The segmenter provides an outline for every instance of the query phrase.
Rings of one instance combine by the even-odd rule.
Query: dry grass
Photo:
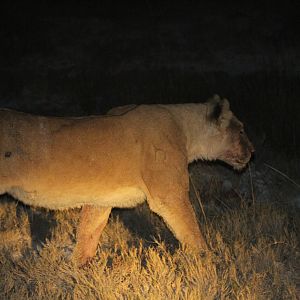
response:
[[[296,217],[296,213],[289,212],[287,207],[280,207],[270,204],[250,204],[243,200],[231,198],[223,199],[230,202],[230,206],[210,208],[210,212],[207,216],[207,224],[203,228],[211,251],[202,256],[190,253],[185,249],[171,247],[163,243],[173,239],[156,216],[149,214],[148,208],[144,206],[120,216],[113,215],[101,239],[96,257],[87,267],[79,269],[74,266],[71,257],[75,239],[75,226],[78,220],[79,210],[55,213],[56,225],[51,228],[51,239],[46,241],[42,246],[36,246],[31,240],[30,226],[26,212],[29,208],[18,205],[14,202],[7,201],[1,202],[0,211],[1,221],[0,244],[1,249],[0,258],[0,299],[182,299],[296,299],[299,292],[299,275],[297,271],[299,264],[299,253],[298,242],[299,222]],[[134,233],[125,226],[121,220],[131,220],[128,216],[147,221],[138,224],[131,222],[132,227],[139,227]],[[156,240],[148,236],[148,231],[155,234]],[[159,241],[159,234],[164,236],[163,241]],[[143,239],[139,238],[139,233],[145,234]],[[43,210],[44,217],[47,218],[47,212]]]

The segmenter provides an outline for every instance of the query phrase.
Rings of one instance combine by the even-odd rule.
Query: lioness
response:
[[[110,116],[96,116],[73,118],[41,117],[5,109],[0,110],[0,194],[8,193],[27,204],[52,209],[64,209],[82,206],[82,210],[74,255],[80,265],[85,264],[95,253],[99,238],[108,220],[112,207],[133,207],[146,200],[151,210],[162,217],[179,241],[197,249],[206,249],[206,243],[199,229],[195,215],[189,200],[189,187],[188,164],[197,159],[213,160],[218,159],[225,161],[236,169],[241,169],[247,164],[254,149],[244,132],[243,125],[230,110],[228,101],[215,96],[206,103],[170,105],[143,105],[132,108],[123,107],[110,110]]]

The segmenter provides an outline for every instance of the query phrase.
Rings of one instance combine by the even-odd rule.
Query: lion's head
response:
[[[254,152],[254,148],[252,144],[249,140],[244,130],[243,123],[238,120],[231,111],[229,103],[227,99],[221,99],[216,94],[211,100],[207,102],[208,108],[207,117],[209,122],[217,129],[218,133],[216,137],[216,140],[219,145],[219,152],[216,158],[225,162],[230,165],[237,170],[244,168],[249,161],[253,152]]]

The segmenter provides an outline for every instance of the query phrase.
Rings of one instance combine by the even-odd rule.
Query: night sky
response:
[[[3,0],[1,9],[0,34],[0,107],[7,107],[37,114],[70,116],[75,115],[103,114],[111,107],[124,104],[202,102],[214,93],[229,98],[234,110],[253,132],[255,136],[263,134],[274,148],[298,152],[297,138],[299,134],[298,125],[300,84],[299,73],[300,64],[299,15],[298,1],[285,1],[277,4],[272,1],[227,1],[220,4],[215,1],[189,1],[183,2],[163,1],[140,1],[134,4],[122,1],[48,1],[14,3]],[[272,123],[274,119],[278,120],[276,129]]]

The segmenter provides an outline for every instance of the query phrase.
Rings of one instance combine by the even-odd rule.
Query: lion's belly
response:
[[[25,204],[53,209],[65,209],[79,207],[83,205],[94,205],[108,207],[133,207],[145,201],[146,197],[145,193],[140,188],[134,187],[124,187],[102,193],[95,194],[87,190],[85,193],[73,194],[64,190],[52,192],[53,191],[26,191],[20,187],[13,187],[8,192],[14,197],[25,203]]]

